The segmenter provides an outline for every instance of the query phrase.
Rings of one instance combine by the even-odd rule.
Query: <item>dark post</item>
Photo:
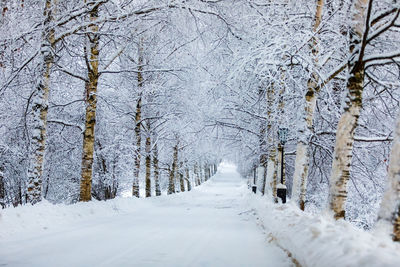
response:
[[[282,145],[281,148],[281,184],[284,184],[284,145]]]
[[[280,184],[277,185],[277,197],[282,199],[282,203],[286,203],[286,197],[287,189],[285,184],[283,183],[285,182],[284,175],[284,146],[286,142],[288,129],[286,128],[280,128],[278,132],[278,134],[280,141],[280,145],[279,143],[278,149],[281,154],[281,165],[280,163],[281,171],[280,169],[281,175],[281,179]]]
[[[255,195],[257,190],[256,181],[256,168],[254,168],[253,175],[253,180],[252,191]]]

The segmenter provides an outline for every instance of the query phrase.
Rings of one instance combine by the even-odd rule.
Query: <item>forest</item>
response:
[[[327,213],[336,220],[344,219],[356,227],[368,231],[382,223],[390,226],[391,238],[400,242],[400,2],[394,0],[117,0],[2,0],[1,5],[0,34],[0,205],[6,210],[23,205],[30,206],[45,201],[55,204],[69,204],[122,197],[152,197],[192,190],[213,176],[224,159],[237,165],[239,174],[264,198],[279,202],[277,190],[285,187],[288,200],[304,212],[318,215]]]

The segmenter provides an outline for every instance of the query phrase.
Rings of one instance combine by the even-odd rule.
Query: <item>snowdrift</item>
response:
[[[182,192],[178,194],[166,195],[148,198],[124,197],[117,197],[114,199],[103,201],[93,200],[89,202],[78,202],[70,205],[64,204],[53,204],[45,200],[33,206],[29,204],[0,210],[0,239],[5,239],[16,240],[38,235],[51,231],[52,232],[62,230],[67,226],[74,225],[86,225],[89,227],[94,223],[100,223],[115,219],[115,216],[134,213],[139,214],[146,214],[148,210],[157,207],[164,207],[168,205],[181,204],[184,202],[191,202],[196,195],[191,193],[201,190],[201,187],[197,187],[188,192]],[[210,181],[202,183],[203,187]]]
[[[94,223],[112,219],[114,215],[122,214],[126,214],[134,212],[145,212],[147,208],[151,208],[150,200],[153,202],[162,201],[157,198],[147,199],[127,198],[119,197],[115,199],[106,201],[99,201],[95,200],[88,202],[81,202],[70,205],[60,204],[53,204],[45,200],[33,206],[29,205],[19,206],[15,208],[8,208],[0,211],[0,238],[7,238],[16,239],[23,238],[32,234],[33,235],[50,230],[58,230],[67,225],[81,224],[86,224],[89,226]]]
[[[341,266],[400,266],[400,244],[391,241],[390,237],[382,231],[368,232],[356,228],[352,225],[344,220],[336,221],[329,214],[319,215],[321,214],[314,215],[302,211],[290,202],[286,204],[275,204],[260,196],[248,193],[247,197],[248,205],[254,208],[266,231],[271,233],[273,239],[282,247],[288,250],[297,261],[303,266],[321,266],[326,267],[330,266],[334,267]]]
[[[241,193],[243,212],[253,211],[263,226],[270,242],[275,242],[281,247],[286,250],[303,266],[333,267],[340,266],[400,266],[400,244],[392,242],[388,234],[379,228],[373,232],[366,232],[357,228],[345,221],[334,221],[328,214],[322,215],[303,212],[289,201],[286,205],[272,203],[267,198],[252,194],[244,184],[238,188]],[[44,235],[48,232],[58,231],[69,225],[75,225],[91,227],[93,222],[102,223],[115,219],[116,215],[120,215],[132,213],[144,214],[155,206],[168,206],[184,202],[193,203],[196,197],[196,190],[208,190],[207,186],[197,188],[192,192],[187,192],[179,194],[146,199],[126,198],[121,197],[107,201],[93,201],[85,203],[78,203],[71,205],[54,204],[44,201],[34,206],[29,205],[6,209],[0,211],[0,239],[15,240],[25,240],[31,236]]]

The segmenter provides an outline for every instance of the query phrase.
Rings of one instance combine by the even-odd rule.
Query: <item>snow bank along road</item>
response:
[[[222,165],[219,172],[209,181],[189,192],[168,196],[156,197],[145,199],[121,198],[105,202],[80,203],[68,206],[45,203],[32,207],[23,207],[3,214],[0,222],[0,259],[0,266],[173,266],[272,266],[293,266],[292,261],[282,249],[267,241],[267,237],[257,224],[253,214],[242,199],[247,193],[247,187],[232,166]]]

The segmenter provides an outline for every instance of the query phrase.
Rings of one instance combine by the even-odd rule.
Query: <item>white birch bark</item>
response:
[[[186,167],[185,170],[186,177],[185,179],[187,183],[187,191],[191,191],[192,188],[191,183],[190,176],[190,172],[188,167]]]
[[[293,178],[292,195],[292,200],[299,205],[300,209],[304,210],[305,206],[309,165],[310,151],[309,141],[312,134],[314,113],[316,104],[317,96],[319,89],[319,77],[315,70],[314,70],[307,84],[307,92],[305,96],[305,106],[304,113],[302,117],[302,122],[300,122],[298,134],[299,134],[299,138],[296,149],[295,170]],[[324,0],[317,0],[315,20],[313,29],[314,35],[311,44],[314,64],[314,68],[317,68],[318,58],[318,41],[315,35],[321,23],[323,10]]]
[[[270,151],[270,157],[268,157],[267,166],[266,179],[266,183],[265,194],[269,196],[275,196],[272,190],[273,190],[273,178],[275,171],[275,159],[271,156],[275,154],[274,151]]]
[[[142,73],[143,67],[143,53],[141,45],[141,41],[140,40],[138,50],[138,70],[137,77],[139,94],[136,107],[135,122],[135,128],[136,146],[134,158],[135,164],[134,175],[132,187],[132,196],[139,198],[139,180],[141,160],[141,128],[142,106],[142,97],[143,77]]]
[[[336,135],[336,140],[331,174],[329,202],[331,211],[333,211],[335,219],[345,218],[345,205],[347,197],[347,184],[350,177],[350,172],[352,157],[355,130],[357,126],[362,106],[362,96],[364,81],[364,64],[362,60],[362,55],[360,55],[362,38],[365,27],[365,12],[368,0],[357,0],[354,5],[353,12],[353,24],[350,29],[350,57],[348,65],[349,71],[347,81],[347,96],[344,111],[338,123]]]
[[[169,172],[169,177],[168,192],[166,193],[170,194],[174,194],[175,192],[176,172],[178,160],[178,143],[174,146],[173,153],[172,165]]]
[[[193,172],[194,172],[195,186],[199,186],[200,184],[200,182],[198,170],[198,166],[197,161],[194,165]]]
[[[33,129],[32,133],[31,148],[32,150],[29,156],[28,175],[28,185],[27,192],[28,200],[32,205],[41,201],[42,197],[42,180],[44,164],[45,148],[47,136],[47,123],[48,101],[50,86],[50,74],[54,59],[54,55],[53,51],[55,46],[54,31],[51,27],[51,23],[53,20],[53,13],[55,9],[55,4],[50,0],[45,0],[44,14],[45,18],[44,27],[42,34],[42,45],[41,43],[39,70],[38,69],[39,77],[32,101]]]
[[[86,92],[85,97],[86,112],[85,113],[85,126],[83,136],[82,163],[81,164],[80,201],[91,201],[92,175],[94,152],[95,134],[97,99],[97,90],[99,75],[99,26],[95,23],[88,28],[87,39],[89,43],[89,51],[86,51],[87,76],[87,80],[85,87]],[[90,11],[89,16],[90,21],[96,21],[98,18],[98,6]]]
[[[393,142],[389,161],[388,178],[386,189],[380,207],[379,213],[378,220],[383,220],[393,225],[393,241],[400,241],[400,112],[399,112],[394,133],[394,138]]]
[[[157,142],[156,142],[153,147],[153,164],[154,174],[155,192],[156,196],[160,196],[161,194],[161,188],[160,184],[159,175],[158,150]],[[153,139],[156,140],[156,138]]]
[[[267,91],[267,127],[266,131],[267,135],[267,141],[268,145],[273,147],[269,151],[267,159],[266,168],[266,172],[265,183],[266,185],[264,190],[266,195],[276,198],[276,182],[273,177],[276,176],[276,163],[275,165],[276,152],[273,135],[272,130],[272,111],[274,100],[274,86],[275,85],[271,84]]]
[[[2,166],[0,166],[0,205],[3,210],[6,206],[6,193],[5,188],[4,175],[3,170],[4,172],[4,167]]]
[[[147,123],[148,128],[148,132],[146,137],[145,148],[146,155],[145,162],[146,171],[145,184],[145,196],[147,197],[151,197],[151,141],[150,126],[150,122]]]

